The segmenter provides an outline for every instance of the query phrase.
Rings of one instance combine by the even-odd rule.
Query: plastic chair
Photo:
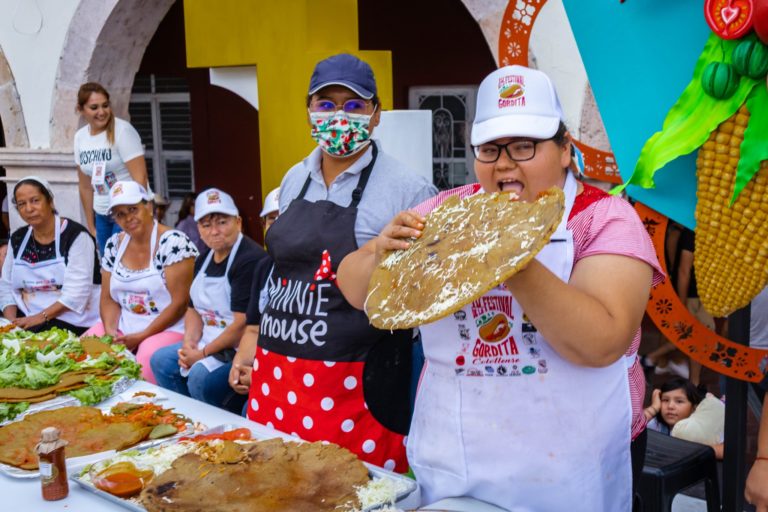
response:
[[[640,494],[645,512],[669,512],[675,495],[686,488],[704,479],[705,484],[707,512],[716,512],[720,510],[720,494],[718,484],[717,463],[713,449],[706,445],[685,441],[649,429],[645,463],[640,483]]]

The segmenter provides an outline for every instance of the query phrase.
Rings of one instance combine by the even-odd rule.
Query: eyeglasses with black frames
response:
[[[484,143],[477,146],[473,146],[473,151],[476,159],[482,163],[493,163],[497,162],[501,154],[502,148],[506,153],[507,157],[511,160],[517,162],[521,162],[530,160],[534,158],[536,154],[536,146],[541,143],[551,139],[546,139],[542,140],[515,140],[505,144],[498,144],[491,142]]]

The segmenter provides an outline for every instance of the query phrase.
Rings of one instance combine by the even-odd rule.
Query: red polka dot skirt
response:
[[[330,441],[348,449],[362,460],[403,474],[408,469],[403,436],[389,430],[379,423],[369,411],[364,400],[362,375],[364,363],[305,360],[281,355],[258,348],[254,362],[248,404],[248,417],[252,420],[278,430],[295,435],[307,441]]]

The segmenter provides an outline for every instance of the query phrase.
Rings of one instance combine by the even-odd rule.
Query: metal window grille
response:
[[[412,87],[409,91],[409,108],[432,110],[433,145],[433,182],[439,189],[444,190],[476,181],[473,166],[473,159],[469,139],[469,131],[474,114],[476,88],[469,86],[432,86],[428,87]]]
[[[176,77],[166,77],[153,75],[137,75],[134,82],[129,109],[132,124],[139,133],[145,148],[149,181],[155,192],[167,197],[180,197],[194,190],[193,156],[192,150],[191,115],[189,89],[185,79]]]

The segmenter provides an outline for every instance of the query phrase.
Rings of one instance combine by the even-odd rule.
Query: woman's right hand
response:
[[[411,243],[406,240],[420,237],[424,228],[425,218],[413,210],[408,211],[402,211],[387,224],[375,240],[376,258],[376,263],[380,262],[384,255],[387,251],[408,249]]]

